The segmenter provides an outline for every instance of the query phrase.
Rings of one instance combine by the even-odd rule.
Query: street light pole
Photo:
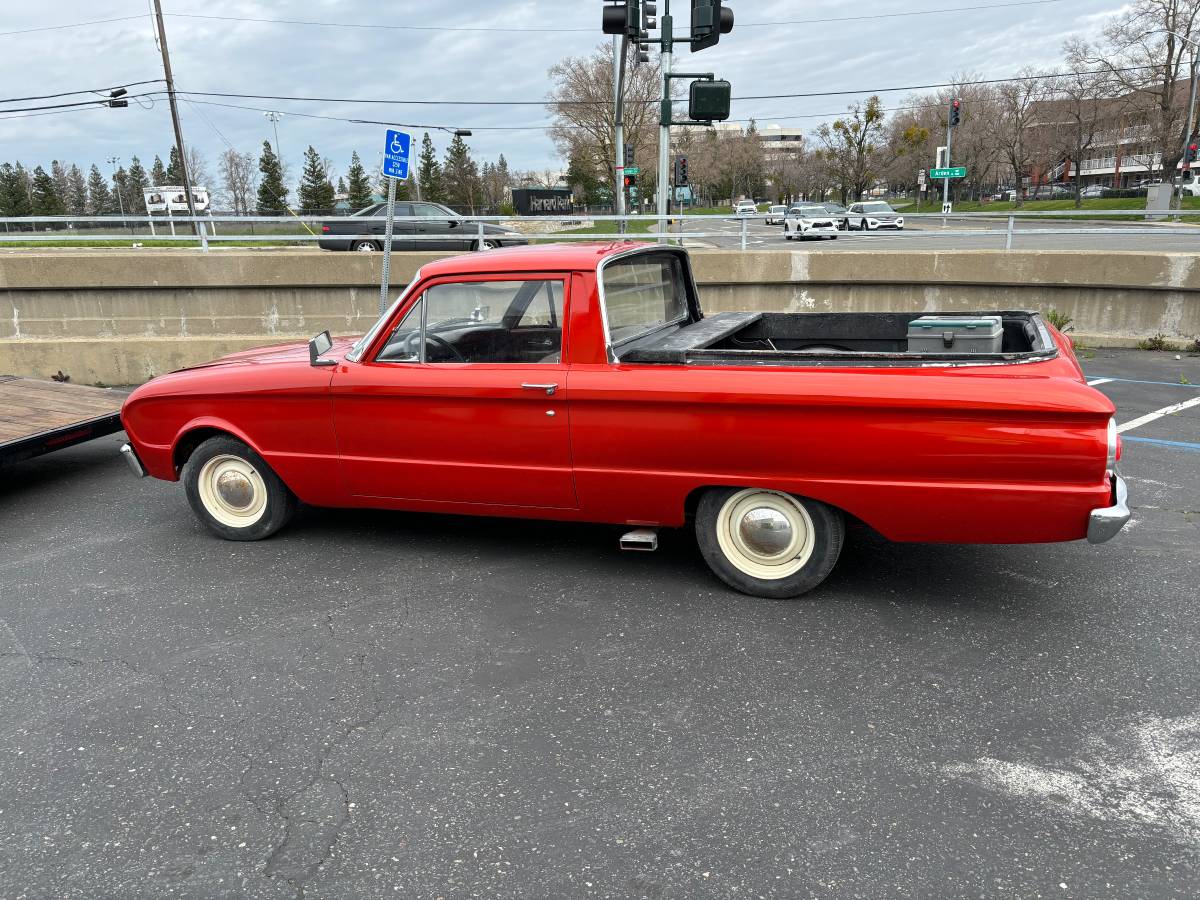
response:
[[[118,198],[120,214],[123,222],[122,227],[127,227],[124,217],[125,216],[120,182],[116,178],[116,174],[117,166],[120,161],[120,157],[113,156],[107,158],[107,162],[113,167],[113,181]]]
[[[673,20],[670,14],[670,0],[665,0],[664,13],[660,20],[662,53],[661,57],[663,90],[661,108],[657,184],[657,202],[658,230],[660,235],[665,234],[668,211],[668,197],[669,163],[671,124],[673,113],[671,99],[671,77],[673,34]]]
[[[627,39],[623,36],[614,35],[613,40],[614,66],[614,105],[615,125],[614,176],[615,180],[614,199],[614,210],[616,215],[624,216],[626,212],[624,190],[624,134],[623,111],[623,81],[625,66],[625,47]],[[625,223],[622,218],[618,223],[618,233],[625,233]]]
[[[280,160],[280,165],[282,166],[281,154],[278,134],[277,123],[282,116],[282,114],[276,111],[264,112],[264,117],[268,119],[272,124],[275,138],[275,151],[276,155]]]

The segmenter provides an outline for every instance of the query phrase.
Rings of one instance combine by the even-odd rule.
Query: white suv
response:
[[[751,200],[737,201],[734,210],[735,216],[744,217],[753,216],[757,214],[757,205]]]

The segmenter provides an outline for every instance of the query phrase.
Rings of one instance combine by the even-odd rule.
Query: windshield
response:
[[[418,268],[412,280],[400,293],[396,299],[365,334],[356,341],[345,357],[351,361],[357,362],[361,357],[363,353],[382,329],[398,307],[403,303],[412,288],[421,279],[421,272]]]
[[[863,210],[866,212],[890,213],[895,211],[885,202],[869,202],[863,204]]]
[[[791,210],[792,214],[799,217],[826,217],[830,214],[824,207],[808,206],[806,207],[796,207]]]
[[[660,326],[685,318],[687,313],[683,275],[678,257],[672,254],[640,254],[616,260],[604,266],[602,273],[603,300],[611,341],[615,344],[649,332]]]
[[[769,207],[771,212],[777,212],[784,211],[787,207],[780,205],[776,206]]]

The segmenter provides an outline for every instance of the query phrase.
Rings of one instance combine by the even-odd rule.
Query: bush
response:
[[[1163,333],[1158,333],[1147,339],[1140,341],[1137,345],[1137,349],[1152,351],[1162,351],[1174,349],[1172,345],[1167,340]]]
[[[511,202],[504,202],[500,204],[498,213],[499,215],[512,217],[516,216],[516,212],[515,208]]]
[[[1045,317],[1056,329],[1065,334],[1072,329],[1073,318],[1067,314],[1059,312],[1055,308],[1051,308],[1046,314]]]
[[[1187,352],[1194,354],[1200,354],[1200,337],[1196,337],[1193,341],[1189,347],[1187,348]]]

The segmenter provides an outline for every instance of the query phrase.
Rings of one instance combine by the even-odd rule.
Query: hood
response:
[[[212,361],[188,367],[182,371],[220,366],[239,365],[257,365],[301,362],[307,366],[309,362],[308,340],[255,348],[227,355]],[[326,357],[339,357],[344,355],[358,338],[353,336],[334,337],[332,347]]]

